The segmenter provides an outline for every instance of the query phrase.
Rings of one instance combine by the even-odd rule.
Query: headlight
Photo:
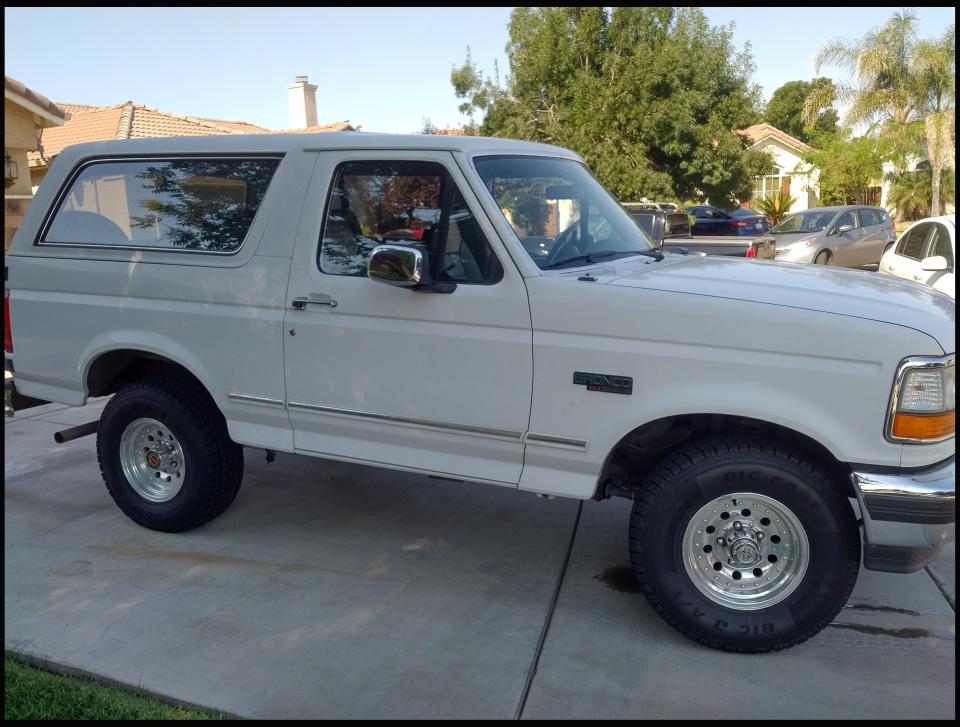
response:
[[[894,442],[927,443],[939,442],[954,436],[955,428],[955,355],[950,355],[942,358],[926,357],[909,357],[902,362],[898,370],[891,398],[885,433],[888,440]]]

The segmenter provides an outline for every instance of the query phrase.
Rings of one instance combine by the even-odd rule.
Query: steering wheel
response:
[[[594,245],[593,237],[588,234],[582,239],[577,238],[574,234],[579,227],[575,224],[562,233],[556,240],[554,245],[545,259],[542,267],[546,268],[555,262],[559,260],[584,254],[590,250]],[[561,252],[571,247],[576,251],[572,254],[561,255]]]

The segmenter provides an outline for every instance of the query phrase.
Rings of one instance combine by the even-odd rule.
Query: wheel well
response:
[[[828,449],[812,438],[789,428],[762,420],[719,414],[691,414],[668,417],[644,424],[625,435],[612,450],[605,461],[593,498],[599,500],[615,496],[631,497],[641,487],[647,475],[674,447],[697,438],[711,434],[740,434],[774,440],[799,450],[809,458],[824,467],[848,496],[856,496],[849,478],[850,467],[836,459]]]
[[[159,377],[168,378],[192,379],[203,386],[202,382],[184,366],[161,355],[134,349],[118,349],[101,354],[89,367],[86,378],[88,397],[104,396],[115,393],[125,384],[140,380]]]

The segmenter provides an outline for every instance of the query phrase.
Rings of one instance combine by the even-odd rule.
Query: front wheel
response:
[[[651,473],[633,507],[630,531],[630,552],[634,573],[641,588],[656,611],[680,632],[708,646],[729,651],[762,652],[786,648],[801,643],[825,628],[841,610],[857,579],[860,557],[860,537],[852,508],[825,470],[796,452],[774,443],[734,439],[714,439],[695,443],[672,454]]]

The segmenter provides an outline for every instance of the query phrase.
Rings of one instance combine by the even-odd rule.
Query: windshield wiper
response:
[[[592,263],[601,258],[605,258],[616,255],[643,255],[655,258],[658,262],[664,259],[663,254],[655,250],[634,250],[626,251],[605,250],[572,257],[557,261],[547,266],[547,270],[572,263],[583,261],[588,263]]]

